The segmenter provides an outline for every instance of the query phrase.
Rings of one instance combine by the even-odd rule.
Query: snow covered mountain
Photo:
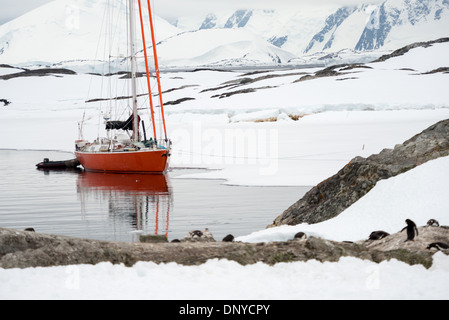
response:
[[[304,55],[311,57],[317,53],[331,54],[342,50],[364,52],[376,50],[392,50],[417,41],[426,41],[449,36],[449,0],[385,0],[382,4],[347,7],[326,6],[304,7],[299,5],[291,8],[281,7],[275,10],[247,9],[223,12],[212,12],[206,15],[181,16],[173,25],[160,17],[156,18],[156,32],[161,67],[170,67],[221,65],[243,65],[301,63]],[[43,65],[71,61],[106,61],[111,58],[124,58],[127,54],[126,0],[57,0],[34,10],[0,27],[0,64],[38,64]]]
[[[389,0],[373,10],[371,14],[368,22],[355,48],[357,50],[371,50],[383,47],[390,48],[405,45],[409,43],[428,40],[430,35],[435,39],[449,35],[449,0]]]
[[[327,50],[333,50],[348,47],[360,51],[383,49],[394,49],[415,42],[435,39],[449,35],[449,1],[445,0],[388,0],[377,6],[364,5],[357,7],[349,7],[341,8],[326,19],[325,27],[315,35],[304,52]]]
[[[278,64],[287,63],[296,57],[296,56],[265,41],[253,33],[243,29],[203,29],[198,31],[186,32],[170,38],[163,41],[158,44],[158,55],[164,66],[185,66],[189,67],[202,66],[230,66],[268,64]]]
[[[257,34],[274,45],[299,56],[319,52],[335,52],[345,49],[364,51],[381,49],[386,50],[392,50],[414,42],[425,41],[449,36],[449,0],[387,0],[380,4],[372,5],[364,4],[337,8],[333,7],[320,7],[315,10],[298,8],[271,10],[239,10],[231,14],[227,13],[220,14],[212,13],[206,16],[200,24],[197,20],[199,27],[193,25],[190,19],[190,26],[183,17],[178,20],[178,25],[181,29],[186,27],[204,29],[220,28],[245,29]]]
[[[196,30],[209,30],[224,29],[229,30],[234,29],[246,30],[258,36],[262,39],[277,47],[290,52],[297,56],[301,56],[310,40],[319,30],[327,16],[338,8],[333,6],[329,7],[308,8],[304,10],[299,6],[291,11],[284,8],[273,10],[249,9],[232,12],[217,12],[211,13],[204,17],[180,17],[175,24],[178,28],[191,31]]]
[[[78,69],[80,64],[96,64],[95,72],[102,68],[98,62],[116,58],[120,59],[128,55],[126,9],[126,0],[105,1],[83,0],[57,0],[36,9],[0,27],[0,64],[44,65],[60,63]],[[267,42],[255,33],[248,30],[231,30],[231,21],[225,33],[223,29],[181,30],[158,16],[155,22],[160,62],[161,66],[187,66],[235,64],[267,64],[287,63],[294,55]],[[235,21],[244,24],[241,17],[236,14]],[[140,44],[140,29],[137,40]],[[106,4],[114,4],[108,8]],[[148,21],[148,17],[144,17],[144,21]],[[143,50],[142,44],[138,49]]]

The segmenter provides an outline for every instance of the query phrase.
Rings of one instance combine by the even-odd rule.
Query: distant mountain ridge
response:
[[[158,48],[160,45],[160,59],[162,66],[204,66],[303,63],[303,57],[320,53],[324,56],[346,50],[361,52],[391,51],[412,43],[432,40],[449,36],[449,0],[385,0],[382,4],[339,7],[335,6],[324,6],[306,10],[299,5],[291,8],[280,7],[274,10],[246,9],[224,12],[212,12],[206,15],[179,17],[176,23],[170,23],[160,17],[156,19]],[[99,36],[111,31],[102,28],[106,3],[126,15],[126,4],[124,0],[58,0],[38,8],[12,21],[0,26],[0,64],[36,64],[45,65],[67,61],[108,60],[108,54],[98,55],[98,48],[117,45],[114,56],[127,56],[126,39],[126,26],[112,25],[109,29],[120,31],[112,44],[99,41]]]
[[[360,39],[355,49],[358,50],[372,50],[380,48],[384,46],[390,34],[394,29],[409,26],[411,31],[415,32],[424,25],[433,23],[437,26],[441,22],[441,27],[446,27],[443,32],[449,34],[449,0],[405,0],[397,3],[399,1],[386,1],[379,7],[373,11]]]
[[[434,39],[449,35],[449,0],[387,0],[378,5],[370,5],[348,6],[339,8],[332,13],[326,16],[324,10],[322,17],[311,26],[309,20],[301,21],[304,16],[273,10],[239,10],[235,12],[228,18],[224,17],[218,18],[219,14],[213,13],[206,16],[201,25],[200,29],[226,28],[245,28],[250,29],[274,45],[298,55],[326,51],[338,51],[344,49],[352,49],[358,51],[376,50],[384,48],[389,50],[398,48],[409,43]],[[315,28],[309,39],[300,39],[296,36],[301,28],[309,30]],[[298,51],[290,50],[293,46],[289,43],[303,41],[295,46],[302,49]],[[227,22],[219,25],[218,20]],[[275,25],[283,25],[282,30]],[[269,28],[271,33],[265,31]]]

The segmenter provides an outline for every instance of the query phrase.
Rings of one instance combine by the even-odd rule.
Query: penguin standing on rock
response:
[[[405,241],[405,242],[410,241],[414,241],[415,233],[416,230],[416,236],[418,236],[418,230],[415,223],[411,220],[410,219],[406,219],[405,221],[407,224],[407,226],[402,229],[401,232],[407,229],[407,238]]]

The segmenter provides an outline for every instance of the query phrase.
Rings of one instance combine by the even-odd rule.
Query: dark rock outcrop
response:
[[[396,50],[390,54],[384,55],[372,62],[382,62],[394,57],[401,56],[403,55],[412,49],[419,47],[423,47],[425,48],[434,45],[432,44],[449,42],[449,38],[440,38],[440,39],[424,42],[419,42],[408,45]]]
[[[353,69],[371,69],[371,67],[360,64],[341,64],[337,65],[330,66],[318,71],[313,75],[310,74],[302,76],[302,77],[294,81],[293,83],[302,82],[304,81],[327,77],[334,77],[344,75],[348,75],[354,73]],[[345,80],[343,79],[336,79],[339,80]],[[352,72],[346,72],[350,70]]]
[[[371,190],[379,180],[386,179],[405,172],[430,160],[449,155],[449,118],[432,126],[392,149],[385,149],[381,152],[367,158],[357,157],[352,160],[335,175],[315,186],[302,198],[276,218],[271,226],[287,225],[295,225],[301,223],[318,223],[333,218],[342,212]]]
[[[40,69],[31,70],[25,69],[21,69],[24,71],[0,76],[0,80],[8,80],[16,78],[25,77],[38,77],[49,76],[70,75],[76,75],[76,72],[73,71],[68,69],[60,68],[44,68]]]

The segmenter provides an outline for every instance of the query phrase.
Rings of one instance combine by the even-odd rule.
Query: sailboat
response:
[[[82,126],[80,126],[80,137],[75,143],[75,153],[76,157],[86,171],[124,173],[152,173],[161,174],[168,170],[171,145],[171,141],[167,137],[159,70],[154,29],[150,1],[148,0],[149,24],[150,25],[156,77],[157,79],[160,107],[165,137],[158,140],[156,129],[153,100],[151,91],[149,67],[141,0],[128,0],[129,39],[130,49],[130,74],[132,97],[132,113],[129,118],[124,121],[111,121],[105,118],[105,127],[106,131],[116,130],[128,133],[124,134],[109,135],[105,138],[97,138],[92,142],[82,139]],[[145,61],[149,100],[151,111],[151,118],[154,136],[147,140],[145,126],[138,113],[137,90],[137,53],[135,40],[137,11],[135,7],[138,2],[138,8]],[[140,131],[142,126],[144,134],[143,140]]]

